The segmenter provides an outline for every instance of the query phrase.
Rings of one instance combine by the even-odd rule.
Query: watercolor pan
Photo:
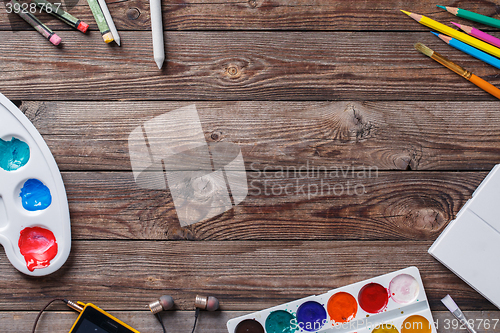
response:
[[[311,332],[346,333],[350,332],[365,333],[437,333],[418,268],[413,266],[401,270],[332,290],[320,295],[315,295],[229,320],[227,326],[229,333],[307,333]]]
[[[20,271],[28,275],[41,276],[51,274],[60,268],[66,261],[69,255],[71,247],[71,236],[69,211],[65,189],[58,167],[46,143],[33,125],[19,109],[3,95],[0,95],[0,241],[11,264]]]

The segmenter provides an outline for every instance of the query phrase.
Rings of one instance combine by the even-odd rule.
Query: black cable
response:
[[[195,313],[195,319],[193,328],[191,333],[194,333],[196,327],[197,321],[200,311],[200,309],[198,308],[196,308]]]
[[[53,302],[57,301],[61,301],[65,303],[67,303],[67,300],[60,298],[55,298],[51,300],[41,309],[36,318],[33,326],[32,333],[35,333],[36,327],[40,317],[41,317],[41,315],[47,307],[53,303]]]
[[[163,321],[159,313],[156,313],[155,315],[157,319],[160,323],[162,327],[163,331],[163,333],[166,333],[166,329],[164,325]]]

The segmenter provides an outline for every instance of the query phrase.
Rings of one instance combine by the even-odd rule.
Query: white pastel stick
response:
[[[115,42],[120,46],[121,46],[120,39],[118,32],[112,18],[108,8],[105,0],[98,0],[100,6],[104,16],[107,24],[108,24],[110,31],[113,36]]]
[[[164,45],[163,30],[162,17],[161,0],[150,0],[150,13],[151,19],[152,37],[153,45],[154,59],[157,64],[159,69],[161,69],[165,60]]]

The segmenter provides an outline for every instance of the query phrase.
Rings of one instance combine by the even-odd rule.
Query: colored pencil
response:
[[[78,19],[72,15],[68,13],[59,7],[54,6],[53,4],[45,0],[31,0],[31,2],[35,4],[46,12],[56,17],[65,23],[71,26],[84,33],[88,30],[88,24]]]
[[[499,39],[480,30],[470,26],[462,25],[454,22],[450,22],[453,24],[464,31],[466,33],[472,36],[482,40],[488,43],[500,48],[500,39]]]
[[[455,48],[474,57],[491,65],[499,69],[500,69],[500,59],[499,59],[488,54],[473,47],[458,40],[445,35],[432,32],[433,34],[437,36],[446,43]]]
[[[114,38],[110,30],[103,13],[101,8],[97,0],[87,0],[87,1],[95,19],[102,36],[104,41],[107,43],[113,42]]]
[[[100,6],[105,18],[107,24],[108,24],[110,31],[112,34],[115,42],[120,46],[121,46],[120,37],[117,30],[110,13],[105,0],[98,0]]]
[[[500,28],[500,20],[487,16],[479,14],[459,8],[453,7],[448,7],[437,5],[437,7],[444,9],[450,13],[456,16],[480,23],[498,28]]]
[[[152,33],[153,51],[154,55],[154,59],[159,69],[161,69],[165,58],[164,49],[163,28],[162,19],[162,15],[161,0],[150,0],[150,10]]]
[[[57,35],[49,28],[40,21],[32,14],[29,11],[23,10],[19,3],[15,0],[11,0],[12,7],[17,4],[21,10],[15,12],[33,27],[42,35],[47,39],[53,44],[57,46],[61,43],[61,38]]]
[[[422,24],[449,36],[459,40],[472,46],[483,51],[493,55],[500,58],[500,49],[473,37],[440,23],[425,16],[401,10],[406,14],[418,22]]]
[[[500,99],[500,90],[491,84],[484,80],[467,70],[454,63],[445,57],[436,52],[435,52],[423,44],[419,43],[415,43],[415,48],[422,53],[436,61],[474,84],[492,95]]]

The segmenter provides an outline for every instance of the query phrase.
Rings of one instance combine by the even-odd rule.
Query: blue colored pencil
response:
[[[446,43],[465,53],[466,53],[499,69],[500,69],[500,61],[499,59],[488,54],[480,50],[458,40],[445,35],[436,33],[437,32],[431,32],[437,36]]]

